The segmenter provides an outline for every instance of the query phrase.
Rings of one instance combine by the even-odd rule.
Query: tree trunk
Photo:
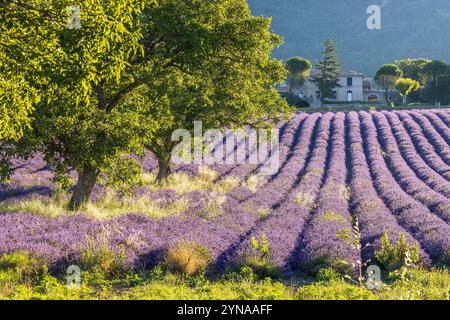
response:
[[[158,170],[158,174],[156,180],[158,182],[160,182],[168,178],[172,173],[171,166],[170,168],[171,161],[170,156],[168,157],[160,157],[158,156],[157,158],[158,162],[158,166],[159,166]]]
[[[85,166],[85,167],[81,169],[79,173],[79,177],[71,198],[68,206],[69,210],[74,211],[78,210],[84,205],[88,202],[98,178],[100,172],[89,166]]]

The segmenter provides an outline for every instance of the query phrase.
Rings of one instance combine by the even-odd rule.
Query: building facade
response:
[[[365,101],[364,88],[364,75],[354,71],[346,71],[341,73],[338,79],[338,86],[333,91],[333,97],[329,101],[344,102],[360,102]],[[300,88],[296,88],[293,93],[299,96],[303,99],[314,105],[316,104],[320,104],[321,98],[321,94],[317,85],[313,80],[316,72],[313,70],[309,79]],[[284,93],[289,92],[289,87],[287,83],[284,83],[278,87],[279,91]]]
[[[373,103],[385,103],[386,99],[386,92],[377,82],[372,79],[364,79],[364,93],[365,101]],[[398,90],[389,90],[388,95],[388,100],[395,103],[402,103],[402,98]]]

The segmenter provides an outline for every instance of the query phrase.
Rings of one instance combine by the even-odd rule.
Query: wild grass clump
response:
[[[251,175],[243,184],[243,186],[247,187],[251,192],[256,193],[261,185],[264,183],[264,179],[262,176],[256,175]]]
[[[82,271],[103,276],[108,279],[112,279],[118,277],[127,272],[127,261],[126,263],[127,256],[124,247],[119,246],[113,247],[109,241],[107,233],[96,238],[89,238],[86,243],[79,246],[75,251],[74,258],[70,260],[70,264],[78,266]]]
[[[388,285],[386,290],[379,291],[378,299],[391,300],[450,300],[450,272],[448,268],[445,268],[428,270],[421,268],[413,270],[409,270],[408,275],[406,278],[397,272],[391,272],[387,280]]]
[[[336,222],[342,222],[342,223],[346,222],[346,217],[341,214],[329,211],[324,213],[323,214],[321,218],[321,219],[325,221]]]
[[[132,213],[140,213],[156,219],[171,216],[175,216],[181,214],[189,208],[190,202],[187,197],[180,197],[167,205],[161,206],[158,202],[147,197],[135,197],[129,196],[119,197],[117,193],[113,191],[109,191],[97,201],[90,202],[81,209],[80,212],[90,217],[97,219],[108,219],[125,214]],[[68,195],[63,193],[57,193],[52,198],[38,197],[16,201],[5,201],[0,204],[0,212],[13,213],[23,212],[41,215],[47,217],[52,218],[63,215],[69,214],[67,207],[69,200]]]
[[[196,243],[190,242],[181,242],[169,247],[162,264],[167,271],[183,275],[192,276],[204,273],[211,261],[211,254],[208,249]]]
[[[242,210],[255,214],[262,221],[264,221],[268,219],[272,215],[273,211],[272,207],[260,206],[250,203],[243,203],[245,204],[241,205]]]
[[[202,207],[197,213],[199,216],[207,220],[215,218],[220,216],[224,213],[223,210],[223,205],[226,201],[227,200],[226,195],[216,192],[212,191],[214,192],[209,193],[206,200],[204,202]]]
[[[8,200],[0,202],[0,211],[6,213],[16,213],[23,212],[28,213],[39,214],[48,217],[53,218],[63,214],[67,211],[67,205],[69,201],[69,195],[60,188],[56,188],[53,192],[52,197],[36,196],[31,197],[22,199],[18,199]]]
[[[190,203],[188,194],[195,191],[211,191],[212,197],[208,198],[205,207],[208,218],[221,215],[221,206],[225,201],[225,194],[239,186],[239,179],[231,177],[221,179],[217,172],[205,166],[200,166],[198,175],[194,177],[182,172],[175,173],[166,180],[160,183],[155,182],[156,173],[143,173],[139,180],[139,185],[146,186],[150,191],[173,190],[181,196],[168,204],[161,205],[159,201],[143,196],[134,196],[120,180],[102,182],[107,187],[114,182],[114,189],[107,188],[105,193],[98,199],[90,202],[80,209],[81,213],[96,219],[108,219],[128,213],[140,213],[156,219],[169,216],[179,215],[189,209]],[[68,192],[64,191],[60,188],[56,188],[50,198],[41,196],[0,202],[0,211],[7,213],[14,213],[23,212],[37,214],[52,218],[70,213],[67,209],[70,197]],[[124,189],[129,191],[124,193]],[[120,191],[115,190],[119,187]]]
[[[320,269],[316,276],[316,281],[321,282],[327,282],[344,279],[344,277],[339,272],[332,268],[324,268]]]
[[[158,201],[153,200],[147,197],[133,197],[129,196],[118,198],[115,193],[109,192],[99,201],[93,202],[87,204],[84,211],[86,215],[98,219],[103,219],[114,218],[114,217],[129,213],[140,213],[156,219],[171,216],[179,215],[186,211],[190,205],[190,200],[186,197],[181,197],[164,206],[160,205]]]
[[[250,243],[250,250],[244,252],[240,254],[234,267],[236,269],[243,270],[241,269],[249,268],[257,276],[262,279],[267,278],[271,278],[275,279],[281,277],[281,272],[279,268],[273,262],[271,258],[271,253],[270,244],[265,234],[264,233],[259,241],[255,236],[251,236]]]
[[[200,166],[197,176],[193,176],[182,172],[177,172],[169,176],[166,180],[159,182],[155,182],[156,177],[156,173],[144,173],[143,178],[143,184],[153,191],[162,190],[173,190],[180,194],[184,194],[196,191],[211,191],[221,193],[227,193],[239,186],[239,179],[232,177],[220,178],[218,173],[206,166]]]

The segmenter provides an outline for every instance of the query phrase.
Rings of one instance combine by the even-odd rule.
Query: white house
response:
[[[338,81],[339,85],[333,91],[333,97],[328,100],[339,102],[365,101],[364,90],[364,75],[355,71],[350,70],[348,71],[343,71],[339,77]],[[295,89],[293,93],[313,104],[317,104],[320,102],[321,94],[317,85],[313,81],[314,76],[316,75],[316,71],[314,69],[311,73],[311,77],[306,81],[302,87]],[[278,87],[279,92],[289,92],[289,87],[287,83],[284,83]]]

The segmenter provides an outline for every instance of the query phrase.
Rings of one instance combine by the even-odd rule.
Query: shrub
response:
[[[308,101],[301,99],[296,103],[296,107],[299,108],[308,108],[310,107],[310,103]]]
[[[342,275],[332,268],[322,268],[322,270],[321,268],[317,274],[316,279],[316,280],[320,282],[328,282],[336,280],[342,279]]]
[[[308,108],[310,107],[310,103],[309,102],[305,100],[300,98],[299,96],[292,93],[282,93],[281,95],[287,102],[290,106],[298,108]]]
[[[251,246],[250,252],[243,253],[239,258],[237,263],[237,267],[242,270],[246,268],[250,268],[254,273],[261,278],[277,278],[281,277],[281,273],[279,269],[271,260],[270,256],[271,254],[270,245],[265,234],[263,234],[259,242],[253,235],[250,240]]]
[[[300,97],[292,93],[282,93],[281,95],[287,102],[290,106],[296,106],[297,104],[301,100]]]
[[[379,250],[375,251],[375,255],[376,259],[386,270],[391,271],[397,270],[404,267],[409,268],[414,266],[418,264],[420,260],[420,254],[418,245],[416,244],[412,246],[408,244],[405,234],[400,234],[398,239],[395,245],[392,244],[387,233],[384,233],[381,240],[381,246]]]
[[[0,271],[10,271],[14,273],[18,276],[21,281],[31,281],[36,277],[41,275],[47,272],[47,267],[43,259],[34,256],[29,253],[25,252],[16,252],[14,253],[5,254],[0,257]]]
[[[94,239],[89,239],[86,245],[80,247],[76,255],[75,261],[71,263],[78,265],[82,271],[90,272],[94,274],[100,274],[107,278],[116,277],[125,272],[126,268],[126,256],[124,248],[120,247],[116,250],[113,249],[108,240],[104,239],[96,242]]]
[[[185,275],[192,276],[200,274],[204,272],[208,266],[211,260],[211,255],[208,249],[196,243],[184,242],[180,242],[170,247],[167,252],[163,262],[165,269],[169,271]]]
[[[47,273],[47,267],[43,259],[38,258],[26,252],[16,252],[2,255],[0,258],[0,299],[5,298],[13,294],[16,290],[18,286],[23,285],[29,286]]]

